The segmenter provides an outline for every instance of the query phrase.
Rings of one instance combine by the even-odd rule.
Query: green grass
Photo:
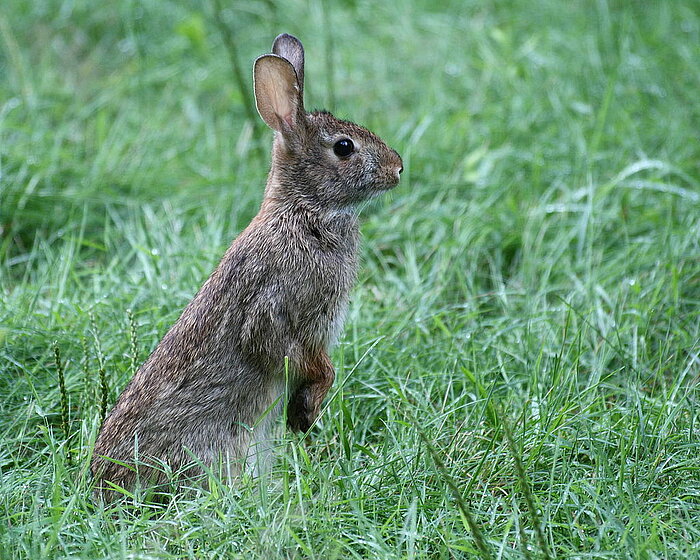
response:
[[[522,0],[501,2],[254,2],[225,6],[220,20],[231,28],[248,85],[251,63],[281,30],[297,34],[307,47],[307,103],[369,126],[402,153],[406,167],[399,189],[363,212],[363,266],[343,338],[332,355],[339,374],[321,422],[309,442],[288,433],[279,444],[277,464],[268,477],[179,497],[161,509],[127,502],[106,510],[92,503],[87,465],[100,420],[103,370],[110,404],[215,265],[228,244],[257,211],[268,166],[269,132],[249,120],[211,2],[86,2],[13,0],[0,15],[0,558],[523,558],[689,558],[700,555],[700,250],[700,10],[693,0],[660,2]],[[54,341],[60,357],[68,402],[63,404]]]

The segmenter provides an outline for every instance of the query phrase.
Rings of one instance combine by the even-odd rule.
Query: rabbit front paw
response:
[[[306,385],[301,387],[291,396],[287,409],[287,424],[292,431],[306,432],[310,429],[318,414],[318,410],[314,410],[312,391],[310,386]]]

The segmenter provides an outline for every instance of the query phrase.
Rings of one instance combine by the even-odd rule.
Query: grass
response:
[[[0,15],[0,416],[0,558],[587,558],[688,558],[700,554],[700,141],[700,72],[700,13],[694,2],[545,1],[344,3],[262,1],[236,5],[190,2],[117,2],[95,8],[86,1],[9,2]],[[307,103],[363,123],[389,141],[405,158],[402,186],[363,213],[363,266],[342,340],[332,355],[339,374],[321,421],[310,441],[288,434],[279,442],[277,463],[270,476],[177,498],[159,509],[132,502],[105,509],[91,502],[88,462],[105,403],[111,403],[218,261],[226,246],[257,212],[267,168],[270,134],[248,119],[221,24],[230,28],[244,70],[281,30],[299,35],[307,47]]]

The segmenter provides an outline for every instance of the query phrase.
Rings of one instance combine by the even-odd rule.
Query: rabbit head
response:
[[[371,132],[351,122],[338,119],[326,111],[305,112],[303,101],[304,73],[304,51],[301,42],[291,35],[283,34],[274,39],[272,53],[261,56],[254,63],[254,90],[257,109],[264,122],[275,131],[271,170],[265,197],[319,209],[346,209],[396,186],[403,168],[399,154]]]

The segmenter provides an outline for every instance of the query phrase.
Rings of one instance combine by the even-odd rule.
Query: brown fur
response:
[[[400,157],[372,133],[352,123],[338,120],[326,112],[306,113],[303,108],[303,49],[297,39],[283,34],[275,40],[273,55],[265,55],[256,61],[256,100],[260,114],[275,131],[271,168],[260,212],[235,240],[220,263],[122,393],[104,423],[95,446],[92,470],[101,491],[115,484],[131,489],[137,481],[162,482],[168,477],[142,463],[161,463],[176,471],[192,463],[192,455],[209,467],[226,462],[234,476],[255,453],[248,448],[255,442],[265,445],[271,424],[281,407],[264,416],[285,393],[285,356],[291,373],[287,421],[292,430],[309,430],[335,377],[328,351],[339,331],[356,273],[359,232],[354,205],[397,185],[402,165]],[[358,150],[348,158],[337,158],[332,147],[338,138],[351,138]],[[187,475],[202,473],[200,468],[190,468]]]

